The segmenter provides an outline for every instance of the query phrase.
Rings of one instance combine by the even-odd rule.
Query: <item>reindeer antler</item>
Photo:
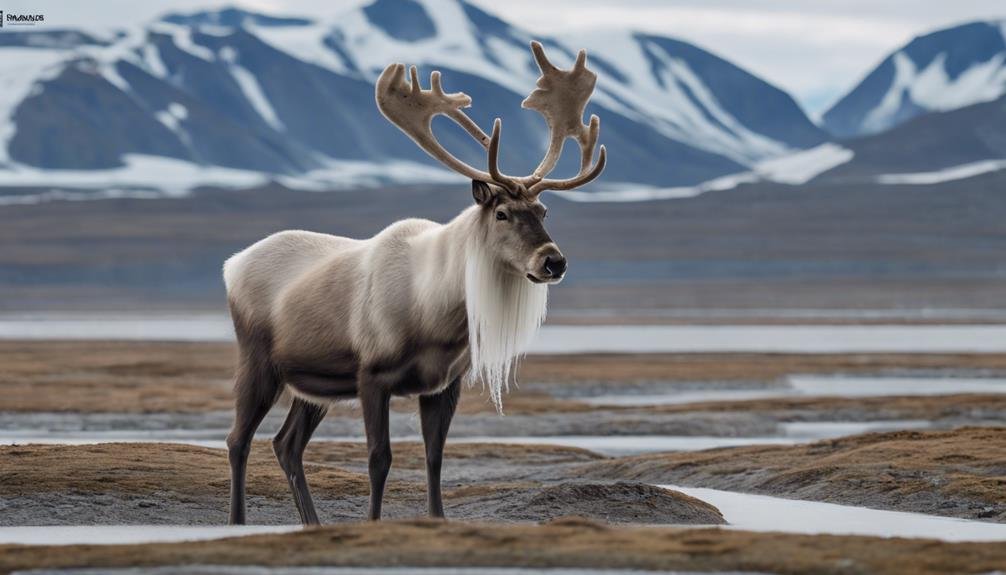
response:
[[[492,181],[490,174],[472,167],[458,159],[440,145],[432,132],[432,118],[439,114],[446,115],[460,125],[484,146],[488,146],[489,138],[461,109],[471,105],[471,98],[463,93],[444,93],[441,83],[439,70],[431,73],[431,90],[422,90],[416,67],[410,68],[410,83],[405,82],[405,66],[401,64],[390,64],[377,80],[375,95],[378,107],[388,120],[398,127],[426,152],[455,171],[473,179]]]
[[[590,170],[590,164],[599,133],[600,119],[595,115],[591,116],[589,125],[582,124],[582,118],[587,104],[595,86],[597,75],[586,67],[586,50],[580,50],[573,68],[567,71],[557,68],[548,60],[540,43],[533,40],[530,47],[542,74],[537,83],[537,88],[522,103],[523,108],[538,111],[545,119],[550,129],[550,141],[547,153],[532,175],[540,181],[531,185],[529,192],[535,195],[546,189],[570,189],[587,183],[600,175],[606,160],[606,150],[602,144],[597,164]],[[581,163],[580,172],[576,177],[566,180],[544,180],[554,167],[560,157],[566,138],[575,138],[581,149]]]
[[[606,150],[602,144],[596,163],[591,167],[593,152],[598,139],[600,119],[592,114],[589,125],[582,123],[583,112],[596,84],[596,74],[586,68],[586,52],[581,50],[572,69],[566,71],[558,69],[548,60],[540,43],[532,41],[531,49],[542,73],[536,88],[522,103],[522,107],[535,110],[543,115],[550,130],[549,146],[544,158],[531,175],[522,177],[509,176],[499,171],[498,160],[501,120],[495,120],[491,137],[486,135],[461,109],[471,105],[471,98],[462,93],[445,94],[441,86],[439,71],[431,72],[431,90],[423,90],[420,85],[416,66],[410,68],[410,83],[405,82],[405,65],[390,64],[379,77],[375,92],[377,104],[382,113],[425,151],[453,170],[470,178],[495,183],[505,188],[515,195],[521,194],[533,197],[548,189],[567,190],[586,184],[600,175],[606,163]],[[439,114],[446,115],[457,123],[488,150],[488,173],[472,167],[458,159],[440,145],[432,132],[432,118]],[[573,178],[559,180],[546,178],[558,163],[566,138],[575,138],[581,149],[581,171]]]

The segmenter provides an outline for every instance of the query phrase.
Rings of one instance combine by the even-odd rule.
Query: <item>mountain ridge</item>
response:
[[[441,69],[447,90],[462,90],[474,97],[470,115],[485,129],[502,114],[505,132],[501,160],[512,173],[534,168],[546,144],[545,122],[518,106],[539,75],[527,46],[533,35],[463,0],[378,0],[329,20],[262,14],[232,8],[166,15],[155,22],[106,37],[88,30],[7,33],[0,35],[0,49],[34,54],[47,65],[28,70],[37,77],[17,77],[17,70],[0,70],[0,81],[14,77],[14,91],[0,102],[0,171],[119,170],[131,155],[162,157],[204,166],[253,171],[283,177],[309,177],[316,173],[332,174],[339,162],[404,162],[435,170],[437,165],[380,116],[373,103],[373,80],[389,61],[417,64],[427,78],[430,69]],[[588,45],[589,63],[601,76],[588,112],[602,116],[601,140],[612,151],[604,181],[654,185],[693,184],[743,170],[758,161],[822,143],[826,138],[785,92],[703,49],[674,39],[623,31],[611,46]],[[436,128],[445,144],[465,161],[484,164],[484,151],[461,131],[438,119]],[[556,65],[567,66],[578,48],[562,38],[540,38]],[[556,174],[577,171],[574,146],[568,146]],[[763,106],[752,106],[734,93],[755,92]]]
[[[939,29],[919,35],[887,56],[847,93],[822,115],[822,126],[839,139],[880,133],[924,113],[947,111],[973,104],[995,100],[1006,92],[1006,19],[973,21]]]

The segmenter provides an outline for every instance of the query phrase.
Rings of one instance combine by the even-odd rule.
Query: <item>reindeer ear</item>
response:
[[[475,202],[479,205],[483,206],[491,202],[496,192],[492,188],[488,183],[478,180],[472,180],[472,192]]]

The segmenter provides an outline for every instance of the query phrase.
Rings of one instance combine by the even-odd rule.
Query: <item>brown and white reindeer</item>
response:
[[[426,454],[429,515],[443,517],[440,476],[444,444],[464,380],[483,382],[497,407],[516,361],[545,317],[548,284],[561,281],[568,263],[543,226],[546,208],[538,199],[542,191],[571,189],[596,179],[605,166],[605,150],[602,145],[596,163],[591,164],[600,126],[596,115],[587,126],[581,121],[596,80],[581,50],[571,70],[558,69],[549,62],[539,42],[530,46],[542,73],[535,90],[521,105],[542,113],[552,133],[546,156],[530,176],[512,177],[499,170],[500,119],[496,119],[490,138],[461,110],[472,102],[464,93],[444,94],[438,71],[431,74],[431,90],[421,90],[415,66],[406,82],[404,64],[391,64],[376,81],[376,102],[382,113],[428,153],[451,169],[471,179],[475,203],[445,225],[415,218],[396,222],[368,240],[360,240],[303,231],[284,231],[270,236],[226,260],[223,273],[239,348],[239,363],[236,375],[236,417],[227,441],[231,471],[230,523],[245,523],[245,475],[251,440],[260,422],[286,388],[294,397],[287,419],[273,441],[276,456],[289,481],[301,519],[306,525],[319,523],[301,464],[304,449],[332,401],[357,397],[361,403],[369,453],[370,519],[380,519],[384,487],[392,460],[389,437],[389,400],[392,395],[417,395]],[[430,129],[433,116],[446,114],[488,149],[488,172],[476,169],[457,159],[440,145]],[[574,138],[582,149],[580,174],[570,179],[548,179],[568,138]]]

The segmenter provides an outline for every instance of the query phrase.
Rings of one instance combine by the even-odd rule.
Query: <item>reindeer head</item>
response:
[[[596,74],[586,68],[586,52],[581,50],[571,70],[560,70],[548,60],[540,43],[532,41],[531,49],[541,71],[537,87],[522,103],[522,107],[538,111],[545,119],[550,131],[549,145],[545,156],[531,175],[519,177],[501,173],[498,162],[501,127],[500,118],[495,120],[491,136],[487,136],[461,109],[471,105],[471,98],[462,93],[444,94],[438,70],[431,73],[431,90],[422,90],[416,67],[411,67],[409,83],[405,78],[405,64],[391,64],[383,71],[376,84],[377,105],[386,118],[398,127],[426,152],[449,168],[472,179],[473,198],[481,208],[479,215],[481,239],[491,250],[502,267],[535,283],[554,283],[561,280],[566,270],[566,259],[546,231],[543,223],[547,210],[538,198],[544,190],[570,190],[594,180],[603,170],[606,159],[605,146],[601,146],[596,163],[591,164],[599,132],[599,118],[594,114],[587,125],[581,121],[596,81]],[[455,121],[487,149],[488,171],[479,170],[461,161],[441,146],[432,132],[432,118],[440,113]],[[575,138],[581,150],[580,172],[570,179],[548,179],[558,161],[567,138]]]

